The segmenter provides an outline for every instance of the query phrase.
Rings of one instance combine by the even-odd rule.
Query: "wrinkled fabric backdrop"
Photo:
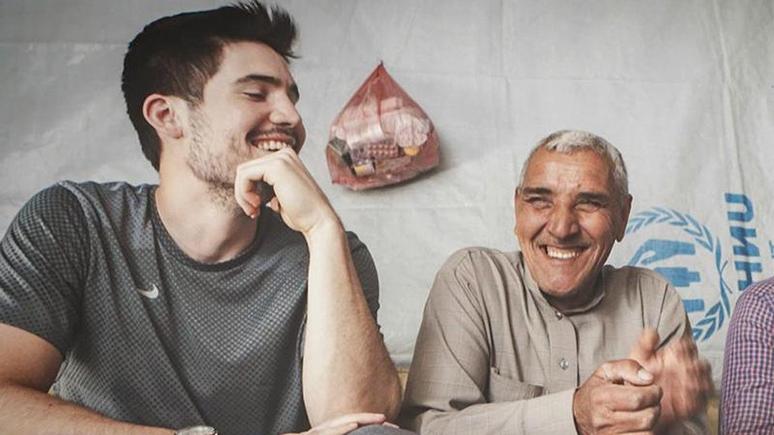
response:
[[[745,285],[774,274],[774,206],[770,200],[774,179],[768,172],[774,163],[774,0],[471,1],[467,0],[296,0],[278,2],[292,13],[300,26],[299,58],[291,67],[303,95],[299,104],[309,135],[301,156],[350,229],[358,233],[371,249],[381,276],[380,320],[386,343],[397,364],[409,364],[427,292],[441,263],[456,249],[473,244],[515,250],[513,196],[518,171],[534,143],[553,130],[576,127],[602,135],[621,150],[628,165],[634,204],[626,238],[613,251],[610,262],[616,265],[634,264],[659,270],[676,285],[685,302],[702,354],[711,361],[718,381],[730,312]],[[215,1],[1,0],[0,11],[0,226],[4,230],[30,195],[59,180],[127,180],[134,183],[157,182],[156,173],[144,159],[124,107],[119,80],[126,43],[148,22],[162,15],[222,5]],[[331,184],[323,155],[331,121],[379,61],[432,118],[441,140],[442,163],[433,173],[397,187],[356,193]]]

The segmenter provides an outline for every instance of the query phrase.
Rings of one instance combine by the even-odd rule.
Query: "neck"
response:
[[[603,291],[600,272],[598,277],[590,282],[583,285],[572,293],[559,298],[550,295],[541,291],[551,306],[564,313],[573,311],[585,307]]]
[[[155,193],[156,206],[160,217],[168,233],[184,253],[196,261],[204,263],[217,263],[233,259],[246,249],[253,241],[256,231],[256,223],[242,212],[233,198],[233,187],[214,187],[198,179],[191,174],[167,178],[161,173],[159,186]]]

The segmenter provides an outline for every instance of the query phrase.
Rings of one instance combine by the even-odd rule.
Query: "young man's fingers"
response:
[[[321,429],[313,429],[307,434],[312,435],[344,435],[349,433],[353,431],[358,428],[358,423],[353,422],[349,422],[337,426]]]
[[[250,168],[241,165],[237,170],[234,186],[234,192],[235,198],[238,204],[247,215],[255,218],[261,203],[261,197],[257,190],[257,182],[262,179],[262,171],[258,168],[254,166]]]
[[[351,414],[346,414],[327,421],[317,426],[317,428],[322,428],[337,427],[343,425],[343,424],[354,423],[358,425],[377,424],[383,423],[386,419],[385,414],[373,413],[355,413]]]
[[[281,213],[280,206],[278,199],[277,199],[275,195],[268,204],[269,208],[273,210],[275,213],[279,214]]]

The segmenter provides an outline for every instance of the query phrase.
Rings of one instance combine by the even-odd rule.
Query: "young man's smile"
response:
[[[224,45],[220,70],[205,84],[203,100],[193,107],[190,125],[192,145],[188,161],[195,175],[213,185],[226,186],[233,183],[237,167],[241,164],[286,148],[299,152],[305,139],[305,129],[295,105],[300,95],[284,59],[265,44],[242,42]]]

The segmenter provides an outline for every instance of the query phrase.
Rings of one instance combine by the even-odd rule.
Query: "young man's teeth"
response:
[[[261,141],[256,143],[256,147],[267,151],[274,151],[289,147],[288,143],[277,141]]]
[[[570,259],[578,256],[580,252],[580,249],[560,249],[546,246],[546,252],[549,257],[557,259]]]

